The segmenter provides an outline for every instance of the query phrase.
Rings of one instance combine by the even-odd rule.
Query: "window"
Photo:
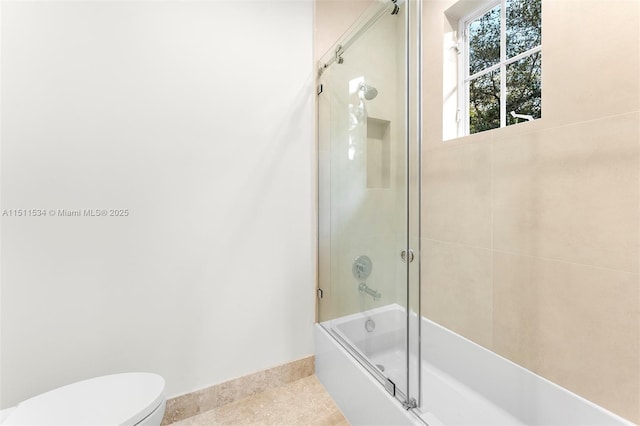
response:
[[[524,121],[530,121],[541,117],[541,66],[542,62],[541,41],[541,0],[494,0],[459,21],[458,34],[462,36],[458,42],[458,105],[457,118],[459,136],[511,125]]]

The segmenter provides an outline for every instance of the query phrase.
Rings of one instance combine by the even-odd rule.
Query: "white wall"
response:
[[[2,217],[1,348],[1,407],[7,407],[25,398],[64,384],[102,374],[141,370],[161,373],[167,381],[167,395],[174,396],[311,354],[314,314],[312,2],[308,1],[142,2],[1,2],[1,101],[2,209],[130,209],[129,217]]]

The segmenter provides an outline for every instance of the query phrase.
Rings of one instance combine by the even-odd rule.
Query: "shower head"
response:
[[[365,99],[368,100],[372,100],[378,95],[378,91],[375,87],[361,83],[359,87],[359,89],[362,93]]]

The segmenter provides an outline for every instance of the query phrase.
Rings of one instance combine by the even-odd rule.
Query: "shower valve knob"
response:
[[[409,249],[408,252],[408,256],[406,250],[402,250],[401,253],[401,257],[402,261],[406,263],[408,257],[408,262],[411,263],[414,259],[414,254],[413,250]]]
[[[358,281],[362,281],[368,278],[372,271],[372,262],[370,258],[365,255],[361,255],[356,258],[353,263],[352,268],[352,274]]]

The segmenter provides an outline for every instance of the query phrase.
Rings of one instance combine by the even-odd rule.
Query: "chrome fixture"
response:
[[[375,87],[368,85],[363,82],[359,85],[358,89],[366,100],[372,100],[378,95],[378,91]]]
[[[393,11],[392,9],[391,15],[396,15],[398,14],[400,10],[399,5],[400,2],[397,0],[391,0],[393,4]]]
[[[523,119],[529,121],[533,121],[534,119],[533,115],[519,114],[514,111],[511,111],[510,114],[512,117],[517,118]]]
[[[405,401],[402,403],[403,407],[407,410],[414,409],[417,407],[417,402],[415,398],[410,398],[410,399]]]
[[[365,328],[367,332],[371,332],[375,330],[376,324],[374,320],[370,318],[365,322]]]
[[[367,279],[370,275],[372,271],[372,262],[370,258],[365,255],[361,255],[356,258],[353,264],[352,269],[352,273],[354,277],[359,281],[363,281]]]
[[[402,250],[401,253],[401,257],[402,261],[406,263],[408,258],[408,262],[411,263],[414,259],[414,253],[412,249],[408,249],[408,255],[406,250]]]
[[[404,2],[406,0],[389,0],[389,6],[382,9],[374,16],[370,20],[367,24],[363,25],[358,31],[351,35],[349,39],[338,45],[332,57],[318,68],[318,77],[322,75],[325,70],[335,62],[336,63],[340,64],[344,63],[344,59],[342,55],[356,40],[372,26],[383,13],[387,13],[388,10],[391,9],[391,15],[398,15],[400,11],[400,7]]]
[[[344,51],[342,45],[338,45],[335,51],[335,54],[334,59],[336,63],[341,64],[344,62],[342,55]]]
[[[360,293],[365,293],[373,297],[374,301],[378,301],[381,297],[381,293],[373,289],[369,288],[365,282],[361,282],[363,283],[360,283],[358,288]]]

